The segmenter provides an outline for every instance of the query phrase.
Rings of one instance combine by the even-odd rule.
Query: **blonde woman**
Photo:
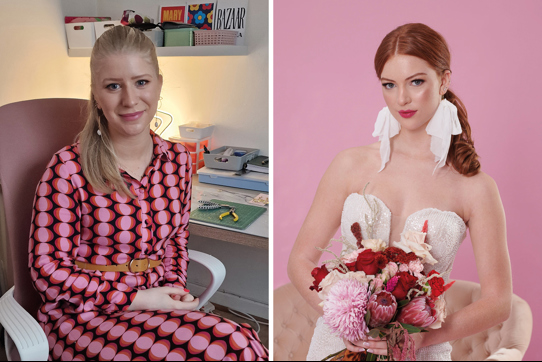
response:
[[[48,336],[51,360],[158,360],[162,359],[181,360],[192,358],[211,360],[267,360],[267,351],[251,328],[216,316],[194,311],[199,303],[186,288],[188,257],[187,246],[191,188],[191,157],[183,146],[165,141],[150,130],[150,123],[157,109],[162,85],[154,44],[140,31],[129,27],[117,26],[103,34],[96,42],[91,55],[91,95],[88,119],[77,143],[65,147],[54,155],[37,188],[30,239],[30,268],[33,281],[43,300],[38,316],[39,322]]]

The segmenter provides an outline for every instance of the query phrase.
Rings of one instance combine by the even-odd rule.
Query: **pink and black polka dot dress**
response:
[[[123,177],[137,198],[133,199],[116,193],[105,194],[93,189],[83,176],[77,144],[65,147],[53,156],[37,188],[30,234],[29,264],[34,285],[41,295],[43,303],[38,313],[38,320],[48,337],[51,360],[268,360],[268,352],[250,326],[200,312],[180,311],[128,311],[138,290],[164,286],[185,288],[189,261],[187,247],[191,189],[191,157],[182,145],[168,142],[151,132],[154,145],[154,157],[140,182],[121,170]],[[147,258],[162,261],[161,265],[144,272],[102,272],[78,268],[75,261],[104,265],[115,265],[125,263],[135,258]]]

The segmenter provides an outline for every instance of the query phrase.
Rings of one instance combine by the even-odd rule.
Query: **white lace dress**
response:
[[[441,273],[451,272],[454,259],[459,248],[466,235],[466,226],[462,218],[452,211],[443,211],[432,208],[428,208],[415,212],[406,219],[404,230],[422,230],[425,220],[428,220],[428,230],[425,241],[432,246],[431,254],[439,262],[434,265],[427,265],[424,271],[427,273],[433,269]],[[357,221],[361,226],[363,239],[369,239],[367,233],[366,214],[370,221],[373,215],[363,195],[354,193],[347,198],[344,205],[341,222],[341,232],[348,242],[355,244],[356,239],[351,230],[351,225]],[[322,318],[319,318],[316,326],[307,357],[309,361],[322,359],[345,348],[342,339],[335,337]],[[372,195],[365,195],[372,205],[375,201],[380,211],[373,225],[374,238],[381,239],[389,243],[389,239],[391,231],[391,213],[388,207],[379,199]],[[451,346],[448,342],[423,348],[417,351],[416,360],[435,361],[451,361]],[[444,279],[447,284],[449,274],[445,274]]]

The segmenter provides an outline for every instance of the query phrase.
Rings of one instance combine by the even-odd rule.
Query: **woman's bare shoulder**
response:
[[[465,206],[465,216],[467,220],[480,208],[484,205],[492,204],[493,205],[501,203],[500,195],[497,184],[491,176],[484,172],[480,171],[476,175],[468,177],[463,177],[462,188],[462,195]]]
[[[349,171],[363,169],[376,165],[380,162],[379,142],[368,145],[354,147],[343,150],[338,153],[333,160],[332,165],[342,170]]]

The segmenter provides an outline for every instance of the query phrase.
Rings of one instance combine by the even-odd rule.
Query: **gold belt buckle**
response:
[[[134,261],[145,260],[147,261],[147,266],[145,270],[144,271],[149,269],[150,267],[150,260],[147,258],[143,258],[145,259],[132,259],[129,263],[128,267],[130,272],[135,273],[132,269],[132,264]]]

